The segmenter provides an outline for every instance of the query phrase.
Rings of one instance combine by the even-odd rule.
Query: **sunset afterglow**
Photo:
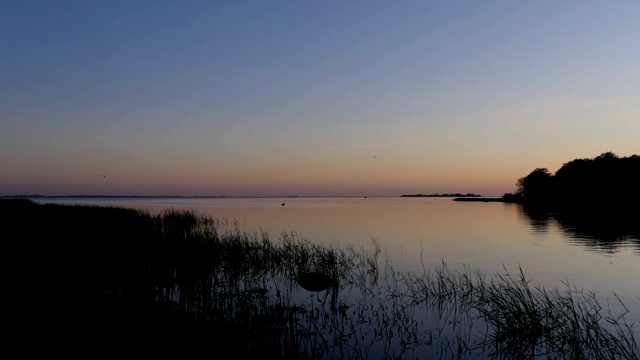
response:
[[[598,2],[428,1],[326,1],[304,2],[229,1],[157,2],[11,1],[2,3],[0,14],[1,63],[0,90],[0,195],[33,194],[54,195],[315,196],[395,196],[419,193],[472,193],[495,197],[515,190],[517,179],[542,166],[553,172],[575,158],[591,158],[610,151],[622,157],[640,153],[640,46],[636,45],[640,27],[640,3],[633,1]]]

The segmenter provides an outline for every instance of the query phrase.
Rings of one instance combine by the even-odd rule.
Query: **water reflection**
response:
[[[615,253],[624,249],[633,249],[636,254],[640,254],[640,216],[637,212],[620,209],[552,209],[521,205],[518,207],[520,212],[528,221],[534,232],[539,233],[547,233],[550,228],[555,226],[563,232],[567,241],[572,244],[584,246],[589,250],[605,253]]]
[[[586,358],[609,358],[600,354],[611,349],[600,345],[621,346],[619,351],[636,359],[635,329],[620,321],[628,309],[614,308],[613,317],[587,292],[571,288],[561,292],[530,285],[528,278],[509,277],[506,266],[495,276],[485,276],[484,271],[456,270],[445,265],[424,267],[418,272],[397,271],[389,258],[381,259],[382,248],[375,241],[373,253],[357,247],[333,248],[319,245],[285,233],[277,242],[222,225],[208,216],[198,221],[194,214],[170,210],[157,217],[146,217],[130,211],[104,208],[29,206],[29,212],[6,211],[7,224],[23,224],[27,238],[47,248],[41,267],[56,286],[74,285],[62,289],[64,306],[44,307],[64,316],[64,323],[92,338],[82,342],[90,349],[103,349],[107,343],[115,354],[138,345],[141,352],[218,355],[217,346],[236,350],[237,357],[333,359],[338,358],[367,359],[376,354],[381,358],[467,358],[471,359],[560,358],[582,355]],[[530,248],[518,247],[500,216],[486,216],[499,209],[514,215],[510,204],[465,204],[432,201],[440,204],[435,207],[397,205],[375,213],[369,204],[355,219],[388,218],[392,224],[428,231],[443,222],[456,230],[452,239],[471,230],[472,239],[504,232],[504,238],[488,249],[494,254],[498,248],[525,249],[528,260],[537,258]],[[329,274],[339,285],[334,294],[306,292],[295,280],[308,273]],[[607,268],[606,284],[615,281],[636,292],[637,279],[623,266],[619,273]],[[535,222],[542,228],[558,229],[556,215],[543,214]],[[474,254],[491,243],[484,241],[455,241],[455,246],[469,245]],[[568,259],[566,252],[542,251],[540,257]],[[586,277],[605,269],[585,260]],[[401,219],[434,220],[424,229]],[[547,272],[557,260],[541,264]],[[150,342],[140,343],[140,334],[147,334]],[[637,310],[636,296],[628,306]],[[64,242],[48,241],[59,237],[64,234]],[[62,263],[71,275],[57,269]],[[295,203],[287,203],[286,209],[296,209]],[[444,222],[447,217],[456,219],[453,224]],[[479,214],[482,221],[472,221]]]

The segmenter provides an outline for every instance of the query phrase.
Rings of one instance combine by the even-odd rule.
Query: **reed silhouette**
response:
[[[288,359],[371,358],[541,358],[638,359],[640,355],[633,325],[626,322],[625,313],[615,314],[602,307],[594,295],[568,286],[566,292],[531,286],[521,270],[519,278],[508,274],[488,275],[472,270],[454,271],[445,264],[419,273],[395,271],[389,259],[380,264],[380,246],[373,240],[373,250],[323,247],[298,237],[294,232],[281,234],[279,241],[272,241],[267,234],[243,233],[236,223],[202,216],[190,211],[167,210],[158,214],[132,209],[89,206],[39,205],[27,200],[0,200],[0,217],[6,222],[1,232],[5,254],[12,254],[11,277],[6,297],[10,309],[20,314],[7,324],[7,346],[23,355],[119,356],[126,354],[141,356],[220,356],[220,348],[237,357]],[[312,291],[342,288],[329,309],[323,304],[309,303],[302,283]]]

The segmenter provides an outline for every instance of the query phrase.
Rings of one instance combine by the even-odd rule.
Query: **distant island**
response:
[[[429,194],[425,195],[421,194],[409,195],[401,195],[401,197],[462,197],[466,198],[473,197],[481,197],[481,195],[473,194],[469,193],[465,194],[458,193],[448,194],[444,193],[446,194]]]
[[[564,164],[555,174],[550,173],[547,168],[537,168],[528,175],[517,180],[517,191],[513,193],[507,193],[499,198],[472,198],[460,197],[453,200],[460,201],[494,201],[510,203],[519,203],[529,206],[552,209],[595,209],[607,211],[619,210],[636,211],[640,198],[640,156],[619,157],[614,152],[606,152],[592,159],[576,159]]]

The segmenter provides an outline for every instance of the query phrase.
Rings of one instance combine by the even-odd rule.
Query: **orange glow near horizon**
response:
[[[501,163],[493,165],[486,162],[463,162],[447,164],[448,158],[444,161],[433,160],[430,164],[425,156],[425,164],[395,162],[375,157],[370,163],[353,161],[346,161],[330,163],[287,163],[283,158],[279,162],[265,164],[251,163],[247,165],[225,164],[207,169],[199,164],[184,163],[177,167],[162,163],[136,167],[132,164],[124,164],[115,171],[100,171],[96,168],[92,173],[71,168],[45,168],[47,176],[26,172],[14,179],[0,177],[5,188],[3,195],[32,194],[51,195],[85,195],[228,196],[397,196],[405,194],[473,193],[491,197],[515,192],[517,179],[527,175],[537,167],[547,167],[554,173],[558,168],[532,161],[519,163],[513,159],[505,158]]]
[[[487,197],[514,191],[517,179],[542,166],[554,173],[563,163],[611,151],[622,157],[638,153],[639,117],[637,51],[628,40],[640,31],[639,3],[621,2],[604,7],[532,2],[490,3],[377,2],[373,4],[287,3],[213,3],[182,4],[172,2],[49,7],[39,12],[27,3],[13,2],[0,13],[0,36],[12,61],[4,62],[0,114],[0,196],[20,194],[277,196],[282,195],[343,196],[392,196],[410,193],[478,193]]]

